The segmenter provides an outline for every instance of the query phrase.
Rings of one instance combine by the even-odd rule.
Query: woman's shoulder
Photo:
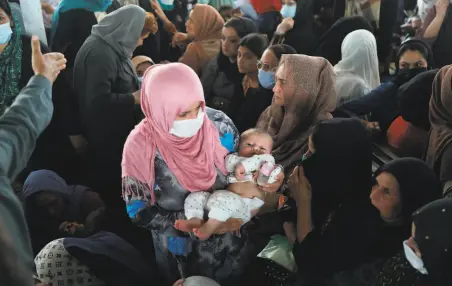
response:
[[[78,52],[77,57],[81,56],[82,57],[96,59],[95,63],[96,62],[103,65],[111,63],[111,59],[118,57],[114,50],[105,42],[99,37],[91,34],[86,40]],[[99,59],[104,59],[109,57],[110,61],[102,61]]]
[[[238,131],[233,122],[224,112],[208,107],[206,107],[206,113],[209,119],[212,121],[222,137],[225,133],[230,133],[237,134],[238,136]]]

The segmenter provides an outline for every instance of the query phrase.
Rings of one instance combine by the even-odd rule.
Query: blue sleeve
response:
[[[233,134],[231,133],[226,133],[222,136],[220,136],[220,140],[222,145],[230,152],[236,151],[235,150],[235,139]]]

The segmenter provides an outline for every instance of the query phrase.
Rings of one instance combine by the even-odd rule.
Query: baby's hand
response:
[[[245,177],[246,173],[245,167],[241,163],[237,165],[235,171],[235,176],[237,180],[241,180]]]

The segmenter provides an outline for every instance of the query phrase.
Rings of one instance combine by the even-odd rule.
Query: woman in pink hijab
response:
[[[226,171],[224,158],[235,146],[238,141],[238,132],[231,120],[224,113],[206,107],[201,82],[192,68],[180,63],[156,65],[148,69],[144,75],[141,93],[141,107],[146,117],[130,134],[125,144],[122,165],[123,189],[123,198],[126,202],[129,216],[137,224],[152,232],[157,262],[170,283],[174,282],[175,264],[174,257],[170,254],[169,237],[180,237],[186,234],[178,233],[173,227],[175,220],[184,218],[184,202],[187,195],[191,192],[225,188],[226,182]],[[239,229],[241,221],[233,220],[226,222],[221,232],[226,234],[201,242],[185,238],[192,244],[191,253],[185,269],[188,275],[201,275],[210,277],[220,281],[229,277],[244,268],[245,259],[237,259],[243,256],[242,251],[253,244],[231,232]],[[225,255],[211,256],[219,251]],[[228,150],[221,145],[229,146]]]

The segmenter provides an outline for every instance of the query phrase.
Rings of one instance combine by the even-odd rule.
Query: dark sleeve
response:
[[[449,144],[445,149],[441,157],[440,174],[440,180],[443,185],[447,182],[452,180],[452,144]]]
[[[112,92],[113,88],[113,84],[116,80],[118,69],[118,64],[115,54],[107,52],[95,47],[86,56],[84,65],[85,69],[83,77],[85,80],[85,86],[81,89],[86,91],[89,95],[90,102],[84,102],[91,108],[97,108],[97,107],[114,112],[121,112],[134,113],[134,98],[132,93],[116,93]]]
[[[21,69],[22,67],[21,74],[20,87],[22,88],[26,86],[31,78],[35,75],[34,74],[32,67],[32,56],[31,41],[31,37],[27,35],[23,35],[22,37],[21,35],[22,43],[22,62]],[[41,51],[44,55],[45,54],[50,52],[50,50],[47,45],[46,45],[41,42]]]
[[[32,78],[27,86],[20,93],[12,105],[0,119],[0,208],[1,218],[0,231],[3,232],[0,239],[0,248],[4,241],[13,241],[9,247],[13,254],[10,258],[17,267],[17,279],[22,277],[24,281],[1,281],[9,285],[33,285],[31,277],[33,266],[32,250],[22,206],[13,191],[10,184],[25,167],[33,151],[37,138],[50,121],[53,110],[51,99],[51,82],[43,76],[37,76]]]
[[[218,66],[213,62],[209,62],[211,63],[206,64],[202,70],[200,79],[203,87],[205,100],[208,103],[212,96],[213,87],[218,73],[216,67]],[[216,59],[213,60],[216,61]]]
[[[293,251],[298,268],[298,272],[304,276],[318,276],[322,277],[329,276],[341,270],[356,267],[363,261],[368,252],[369,245],[367,239],[356,235],[357,231],[349,231],[350,228],[342,225],[332,226],[331,229],[322,232],[321,228],[316,228],[310,233],[306,237],[301,243],[295,243]],[[333,220],[330,224],[334,224]],[[355,228],[359,226],[354,225]]]
[[[57,27],[52,39],[51,44],[52,51],[57,52],[64,53],[72,41],[75,34],[75,29],[80,23],[75,22],[71,11],[64,13],[60,13]]]
[[[85,216],[86,217],[94,211],[95,211],[105,206],[104,202],[103,202],[98,193],[88,190],[86,191],[85,191],[82,197],[82,211]]]
[[[342,105],[338,107],[334,113],[335,117],[342,117],[363,116],[371,113],[383,107],[387,97],[394,93],[393,91],[397,90],[397,86],[392,83],[384,83],[366,95],[360,98],[353,100]]]

